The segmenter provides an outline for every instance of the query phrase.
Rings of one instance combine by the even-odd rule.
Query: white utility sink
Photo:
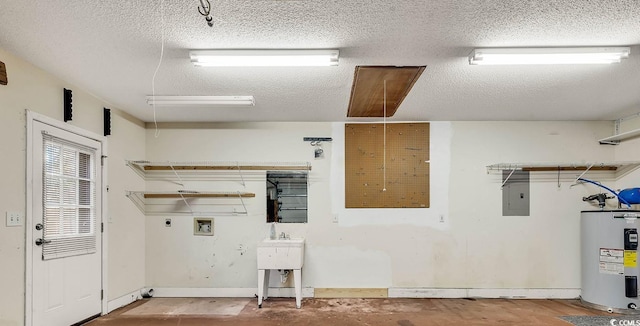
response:
[[[274,269],[287,270],[293,270],[296,301],[296,307],[301,309],[301,271],[304,261],[304,248],[305,238],[279,239],[271,239],[267,238],[260,242],[257,247],[258,285],[258,305],[261,309],[263,300],[268,298],[268,290],[270,270]]]
[[[258,269],[301,269],[304,262],[304,248],[305,238],[277,239],[272,240],[267,238],[259,243],[257,249],[257,263]]]

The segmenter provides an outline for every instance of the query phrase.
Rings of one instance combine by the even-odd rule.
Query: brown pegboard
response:
[[[430,206],[429,197],[429,123],[394,123],[386,125],[386,166],[384,158],[385,149],[384,124],[345,124],[345,208],[425,208]],[[386,186],[385,183],[385,169],[386,171]]]

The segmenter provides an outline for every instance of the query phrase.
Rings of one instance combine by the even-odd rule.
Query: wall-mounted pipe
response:
[[[627,205],[630,209],[631,205],[628,201],[621,197],[620,197],[618,193],[611,189],[601,184],[591,180],[582,178],[578,178],[578,182],[579,181],[590,183],[605,189],[609,191],[615,195],[621,203]]]

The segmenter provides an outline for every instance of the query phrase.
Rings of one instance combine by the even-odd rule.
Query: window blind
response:
[[[95,161],[96,149],[55,137],[43,132],[43,217],[44,233],[43,256],[44,260],[94,253],[96,252],[96,167]]]

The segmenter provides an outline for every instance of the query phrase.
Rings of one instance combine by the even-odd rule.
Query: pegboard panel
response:
[[[386,125],[386,165],[385,161],[385,128],[383,124],[345,124],[345,208],[425,208],[430,206],[429,197],[429,123],[393,123]]]

